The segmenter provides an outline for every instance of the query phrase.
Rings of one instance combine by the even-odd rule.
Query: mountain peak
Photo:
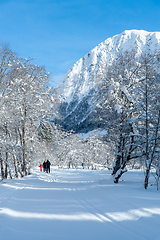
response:
[[[68,71],[56,87],[61,88],[61,93],[64,99],[68,102],[70,102],[74,96],[74,94],[78,94],[80,98],[82,96],[89,91],[91,84],[94,88],[94,81],[96,74],[103,72],[107,65],[112,63],[113,59],[117,57],[117,54],[134,49],[138,53],[145,52],[149,52],[154,53],[160,51],[160,32],[148,32],[144,30],[126,30],[120,34],[116,35],[111,38],[106,39],[106,40],[98,45],[82,58],[75,63]]]
[[[160,32],[148,32],[144,30],[126,30],[120,34],[116,35],[111,38],[108,38],[103,42],[98,45],[87,54],[76,62],[68,71],[63,78],[56,87],[59,93],[62,97],[63,111],[63,116],[65,119],[72,115],[78,109],[79,112],[83,109],[87,115],[89,112],[88,107],[92,104],[93,99],[92,98],[93,93],[96,88],[97,84],[105,76],[105,72],[108,66],[112,64],[113,60],[118,57],[119,54],[122,54],[133,49],[135,50],[137,54],[141,54],[142,52],[154,54],[160,50]],[[80,113],[82,117],[78,117],[78,113],[77,111],[77,116],[73,117],[72,121],[78,123],[83,121],[86,117],[84,113],[82,114]],[[83,108],[79,105],[81,104],[83,103]]]
[[[122,33],[120,34],[132,35],[130,34],[142,35],[146,35],[150,32],[148,32],[144,30],[140,30],[135,29],[131,30],[126,30]]]

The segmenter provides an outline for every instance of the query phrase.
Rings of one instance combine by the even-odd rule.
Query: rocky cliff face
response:
[[[73,65],[68,71],[60,82],[55,87],[57,92],[61,97],[61,101],[59,109],[64,124],[66,128],[71,129],[78,131],[86,132],[96,127],[104,127],[105,123],[103,121],[95,120],[96,119],[92,116],[96,114],[93,111],[95,104],[97,104],[97,88],[100,86],[101,82],[105,76],[105,74],[107,67],[112,64],[113,60],[117,58],[119,54],[122,54],[126,51],[135,50],[137,56],[143,52],[154,54],[160,50],[160,32],[149,32],[141,30],[132,30],[130,31],[125,31],[121,34],[115,36],[106,40],[98,45],[82,58]]]

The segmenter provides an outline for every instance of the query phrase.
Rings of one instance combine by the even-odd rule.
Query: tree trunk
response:
[[[8,152],[6,152],[6,157],[5,170],[5,179],[7,179],[8,173],[8,163],[7,165],[8,159]]]
[[[15,173],[15,177],[18,178],[18,172],[17,165],[16,158],[13,154],[14,163]]]
[[[131,144],[126,157],[124,155],[124,152],[123,152],[124,148],[124,137],[121,139],[120,144],[122,144],[122,148],[121,149],[119,145],[119,151],[122,151],[123,153],[123,154],[120,154],[119,152],[119,158],[117,162],[116,161],[116,166],[114,167],[112,175],[114,175],[114,183],[118,183],[119,180],[122,175],[126,172],[128,171],[125,168],[128,161],[130,161],[131,157],[131,154],[133,150],[134,137],[132,135],[131,138],[130,144]],[[129,131],[133,133],[133,128],[131,125],[131,130]],[[121,158],[120,160],[120,156],[122,156]]]
[[[2,180],[5,178],[4,165],[1,154],[0,152],[0,156],[1,168],[1,174]]]
[[[22,170],[25,177],[27,174],[26,159],[26,148],[25,133],[26,135],[25,129],[25,125],[26,113],[26,109],[24,112],[24,118],[22,128],[22,148],[23,154],[22,159],[23,157]]]
[[[147,169],[146,172],[145,177],[144,188],[147,189],[148,185],[149,177],[150,169]]]
[[[151,155],[151,157],[149,161],[149,165],[147,160],[146,164],[146,171],[145,175],[144,188],[147,189],[148,187],[149,175],[151,166],[154,156],[157,145],[158,134],[160,119],[160,109],[158,112],[158,117],[156,129],[155,136],[154,144],[153,149]]]
[[[122,156],[122,140],[123,138],[121,133],[120,136],[118,144],[116,157],[113,168],[112,175],[115,175],[117,172],[121,167],[121,164],[122,160],[121,162]]]

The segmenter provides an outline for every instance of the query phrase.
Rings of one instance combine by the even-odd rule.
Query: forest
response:
[[[49,159],[52,165],[63,169],[66,166],[76,168],[83,163],[84,168],[101,170],[106,168],[110,170],[114,183],[118,183],[121,176],[130,169],[140,169],[144,171],[144,188],[147,190],[150,172],[154,171],[157,184],[157,189],[160,173],[160,105],[160,53],[151,54],[141,53],[138,55],[132,50],[119,55],[105,71],[101,80],[97,85],[98,104],[95,105],[95,111],[103,112],[103,121],[109,122],[109,129],[96,129],[91,132],[84,134],[76,133],[72,130],[68,131],[61,126],[54,123],[53,119],[61,116],[58,111],[59,101],[59,97],[49,83],[52,77],[45,69],[34,64],[32,59],[26,59],[18,57],[10,48],[7,44],[1,43],[0,48],[0,102],[1,106],[0,111],[0,171],[1,179],[22,177],[30,174],[31,169],[43,162],[44,160]],[[102,118],[99,113],[98,118]]]

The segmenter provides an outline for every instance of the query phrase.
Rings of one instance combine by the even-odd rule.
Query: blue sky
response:
[[[30,57],[34,58],[37,65],[45,65],[47,71],[51,72],[56,82],[63,76],[72,65],[97,45],[106,39],[127,30],[136,29],[150,31],[160,31],[160,0],[151,0],[0,0],[0,39],[6,43],[9,43],[12,50],[17,53],[21,57],[29,58]]]

